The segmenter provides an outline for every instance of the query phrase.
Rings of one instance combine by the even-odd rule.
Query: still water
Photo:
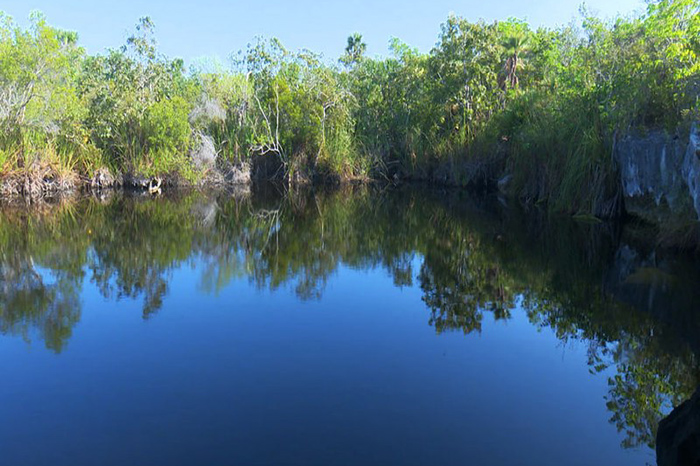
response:
[[[576,223],[451,191],[348,189],[327,193],[255,193],[250,196],[192,193],[154,199],[124,196],[82,199],[37,209],[6,206],[0,214],[0,465],[63,465],[642,465],[655,463],[653,445],[657,422],[699,384],[700,263],[648,245],[640,229]]]

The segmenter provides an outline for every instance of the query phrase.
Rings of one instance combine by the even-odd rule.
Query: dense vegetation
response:
[[[582,23],[554,29],[532,29],[527,23],[514,19],[495,23],[473,22],[452,15],[441,27],[437,43],[429,53],[421,53],[394,38],[389,58],[367,58],[361,35],[350,35],[345,53],[335,65],[308,51],[292,53],[276,40],[259,40],[233,56],[230,69],[186,69],[182,60],[167,58],[157,51],[152,21],[143,17],[123,47],[90,57],[79,45],[77,34],[52,28],[39,13],[32,16],[29,29],[20,28],[5,16],[0,16],[0,162],[4,190],[22,192],[76,183],[76,175],[94,183],[109,183],[115,174],[138,174],[196,183],[215,169],[248,162],[259,177],[279,177],[293,182],[361,178],[414,178],[461,185],[489,184],[504,174],[512,174],[511,191],[525,200],[547,202],[556,210],[608,216],[619,211],[619,191],[612,154],[615,139],[636,127],[663,127],[682,132],[698,114],[700,81],[700,0],[663,0],[650,3],[643,16],[605,21],[582,11]]]

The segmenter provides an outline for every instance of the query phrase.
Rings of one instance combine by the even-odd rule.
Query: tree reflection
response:
[[[49,349],[60,352],[71,333],[73,325],[80,319],[80,303],[75,283],[59,278],[55,284],[45,285],[42,275],[37,272],[31,258],[11,257],[4,256],[0,271],[0,332],[21,335],[29,341],[32,331],[36,331]]]
[[[60,205],[53,213],[42,216],[43,222],[35,223],[36,218],[17,211],[6,212],[0,226],[0,333],[20,335],[29,342],[36,335],[45,342],[46,347],[56,352],[61,351],[71,335],[73,326],[79,321],[81,312],[79,296],[82,282],[81,266],[85,256],[80,254],[81,238],[67,242],[77,224],[71,205]],[[40,271],[39,267],[47,268],[47,272]]]
[[[533,325],[551,328],[561,341],[580,340],[588,345],[590,370],[610,379],[607,403],[613,423],[626,434],[625,446],[652,445],[659,417],[692,392],[700,379],[696,357],[700,347],[690,336],[697,335],[700,321],[692,303],[700,302],[697,265],[644,247],[633,247],[617,228],[606,225],[580,225],[567,220],[553,220],[538,212],[504,208],[492,200],[470,198],[458,193],[423,191],[386,191],[368,188],[348,187],[336,192],[291,192],[283,196],[261,192],[250,197],[210,196],[193,193],[158,199],[116,196],[106,201],[88,198],[38,211],[10,207],[0,211],[0,332],[31,338],[36,334],[51,349],[60,353],[80,317],[80,294],[86,276],[106,299],[141,299],[143,318],[150,318],[163,307],[173,271],[188,265],[198,270],[200,290],[217,294],[234,279],[246,279],[262,289],[290,286],[300,299],[321,299],[326,284],[341,264],[358,269],[384,268],[398,287],[419,286],[429,313],[427,321],[437,331],[481,332],[484,313],[506,321],[518,306],[524,309]]]

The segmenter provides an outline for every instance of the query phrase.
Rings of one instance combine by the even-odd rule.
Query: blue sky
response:
[[[257,35],[278,37],[290,49],[306,48],[323,53],[326,58],[336,59],[342,53],[348,35],[353,32],[362,32],[370,55],[388,55],[388,40],[394,36],[423,51],[428,51],[436,41],[440,25],[451,12],[475,21],[481,18],[488,20],[505,19],[511,16],[527,19],[533,25],[555,26],[567,23],[577,16],[580,0],[546,0],[534,1],[512,0],[427,0],[422,1],[390,0],[347,0],[342,2],[310,0],[278,0],[240,1],[200,0],[196,2],[184,2],[161,0],[82,1],[78,0],[3,0],[0,8],[24,25],[31,10],[39,10],[45,13],[50,24],[79,32],[81,44],[91,53],[98,53],[109,47],[117,47],[122,44],[139,17],[148,15],[154,20],[160,50],[170,56],[182,57],[189,63],[201,57],[219,57],[225,61],[231,52],[242,49]],[[644,0],[588,0],[587,7],[605,17],[644,10]]]

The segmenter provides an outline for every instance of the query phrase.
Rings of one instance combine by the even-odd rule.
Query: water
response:
[[[647,246],[641,229],[575,223],[501,205],[496,199],[476,199],[460,193],[419,190],[347,189],[331,193],[257,193],[250,197],[191,194],[155,199],[117,196],[60,203],[42,211],[6,206],[0,214],[0,445],[2,465],[431,465],[653,465],[653,442],[657,422],[698,386],[699,264],[692,259]]]

